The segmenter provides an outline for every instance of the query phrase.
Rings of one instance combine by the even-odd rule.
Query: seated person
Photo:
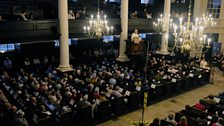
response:
[[[212,124],[212,126],[223,126],[224,124],[224,120],[221,118],[219,118],[217,122]]]
[[[179,119],[181,120],[178,122],[177,126],[189,126],[187,120],[186,116],[183,116]]]
[[[25,21],[28,20],[26,16],[27,16],[27,12],[24,8],[22,11],[21,9],[21,12],[14,14],[17,15],[21,18],[21,20]]]
[[[73,10],[69,10],[68,13],[68,19],[75,19],[75,14],[74,16]]]
[[[200,61],[200,67],[206,69],[210,69],[208,66],[207,60],[206,62],[204,58]]]
[[[204,105],[204,100],[200,100],[198,104],[197,102],[194,106],[195,108],[201,110],[201,111],[205,111],[206,109],[206,107]]]
[[[133,11],[135,12],[131,13],[131,18],[136,19],[138,18],[138,12],[137,11]]]
[[[18,110],[16,114],[16,116],[13,121],[13,124],[17,126],[29,126],[29,124],[28,124],[26,119],[24,118],[25,114],[23,111],[19,110]]]
[[[207,103],[207,109],[208,107],[207,113],[209,113],[215,115],[216,111],[216,101],[214,100],[214,96],[213,95],[209,95],[207,100],[206,98],[205,101],[206,105]]]
[[[152,124],[151,122],[149,126],[160,126],[160,119],[158,118],[154,118]]]
[[[179,71],[180,70],[178,70],[173,67],[169,67],[168,72],[175,74]]]
[[[175,115],[173,114],[169,114],[167,118],[166,117],[166,121],[176,126],[177,124],[177,122],[175,120]]]
[[[152,14],[148,12],[145,13],[145,18],[147,19],[151,19],[152,18]]]

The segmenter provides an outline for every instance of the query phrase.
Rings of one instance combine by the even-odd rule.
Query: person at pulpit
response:
[[[139,51],[140,49],[140,45],[141,39],[138,32],[138,29],[135,29],[131,36],[131,40],[134,44],[133,45],[133,51]]]
[[[136,43],[140,43],[141,39],[138,32],[138,29],[135,29],[131,36],[131,41]]]

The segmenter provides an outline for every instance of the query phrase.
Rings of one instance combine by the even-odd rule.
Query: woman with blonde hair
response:
[[[190,126],[187,124],[187,120],[186,116],[182,116],[180,119],[179,124],[178,122],[177,126]]]

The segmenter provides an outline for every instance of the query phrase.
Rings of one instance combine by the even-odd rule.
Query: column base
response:
[[[73,69],[70,65],[68,66],[63,66],[59,65],[60,66],[56,69],[59,71],[62,72],[68,72],[73,70]]]
[[[129,60],[127,56],[119,56],[116,60],[120,62],[125,62],[130,61],[130,58]]]
[[[156,54],[165,55],[169,55],[170,53],[166,50],[159,50],[161,51],[156,51]]]

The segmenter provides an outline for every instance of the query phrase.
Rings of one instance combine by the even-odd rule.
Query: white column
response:
[[[58,12],[59,16],[58,14],[59,21],[60,37],[60,64],[58,68],[59,71],[64,72],[70,71],[73,69],[70,67],[69,60],[69,53],[68,36],[68,19],[67,15],[68,11],[68,1],[66,0],[58,0]]]
[[[168,44],[169,28],[169,21],[170,17],[169,19],[171,7],[171,1],[169,0],[165,0],[164,3],[165,1],[164,6],[164,31],[166,32],[162,33],[161,48],[160,52],[158,53],[165,55],[169,54],[168,49]]]
[[[121,0],[121,12],[120,16],[121,20],[121,27],[122,31],[121,29],[120,40],[119,53],[119,57],[115,60],[122,62],[129,61],[129,60],[126,54],[125,55],[126,49],[126,43],[125,39],[126,41],[128,37],[128,0]]]

